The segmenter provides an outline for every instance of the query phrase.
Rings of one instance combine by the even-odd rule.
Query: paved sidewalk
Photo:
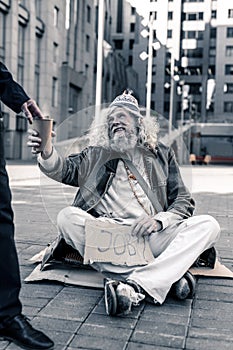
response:
[[[170,298],[161,306],[146,304],[134,309],[133,313],[126,317],[110,317],[105,315],[102,290],[68,286],[56,283],[42,282],[25,284],[22,280],[35,268],[28,260],[56,237],[55,217],[57,213],[62,207],[66,206],[73,195],[73,189],[62,188],[58,190],[57,186],[47,184],[43,187],[37,186],[17,185],[12,187],[16,229],[16,239],[20,262],[22,284],[21,297],[24,307],[23,311],[32,321],[33,325],[45,331],[55,342],[55,350],[95,349],[108,350],[138,350],[192,349],[199,350],[232,349],[233,337],[233,279],[199,278],[194,298],[183,301],[177,301]],[[233,271],[233,194],[222,193],[194,193],[197,204],[196,214],[208,213],[214,216],[219,222],[222,229],[221,237],[217,247],[223,263]],[[3,340],[0,344],[0,350],[12,350],[20,348]]]

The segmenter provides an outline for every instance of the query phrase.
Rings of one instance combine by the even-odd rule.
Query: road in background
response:
[[[180,168],[183,177],[186,184],[192,193],[204,192],[227,193],[233,193],[233,166],[223,166],[219,165],[213,166],[196,165],[194,166],[185,166]],[[40,171],[36,163],[17,163],[10,161],[7,166],[9,174],[11,186],[34,186],[32,185],[39,186],[40,184]],[[52,185],[52,182],[49,184]]]

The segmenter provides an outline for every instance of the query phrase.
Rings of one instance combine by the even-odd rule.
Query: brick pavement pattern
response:
[[[57,212],[66,205],[54,186],[48,186],[41,191],[41,187],[22,186],[24,187],[13,187],[13,207],[15,212],[16,234],[16,240],[20,263],[22,284],[21,296],[24,314],[30,318],[33,325],[45,331],[55,342],[55,350],[95,349],[108,350],[135,350],[139,349],[148,350],[185,349],[189,350],[218,349],[224,350],[232,349],[233,337],[233,299],[232,295],[233,280],[229,279],[205,278],[198,278],[195,298],[182,301],[178,301],[168,297],[163,306],[156,306],[145,303],[134,309],[132,313],[125,317],[110,317],[105,314],[102,290],[68,286],[54,282],[24,283],[24,279],[35,267],[27,260],[38,252],[56,237],[56,226],[51,216],[51,212],[55,218]],[[222,262],[233,271],[233,228],[231,224],[233,220],[233,194],[200,193],[193,195],[197,203],[196,214],[207,213],[214,216],[220,224],[222,231],[217,248]],[[15,350],[19,348],[11,342],[0,341],[0,350]],[[45,196],[50,199],[50,207],[44,205]]]

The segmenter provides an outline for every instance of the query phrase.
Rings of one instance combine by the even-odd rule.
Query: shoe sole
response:
[[[115,291],[113,284],[116,281],[110,281],[106,282],[104,287],[105,301],[105,307],[107,315],[112,315],[110,316],[116,315],[117,307],[117,299]]]
[[[195,294],[196,280],[194,276],[188,271],[187,271],[184,276],[186,279],[189,285],[190,290],[190,294],[189,292],[188,298],[193,298],[194,294]]]
[[[54,349],[54,345],[48,348],[40,348],[30,347],[26,346],[18,341],[10,337],[5,336],[1,336],[0,334],[0,340],[2,340],[9,341],[26,350],[52,350]]]

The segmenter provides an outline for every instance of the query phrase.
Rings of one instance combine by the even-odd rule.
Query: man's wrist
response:
[[[41,156],[43,160],[46,160],[51,157],[51,156],[53,152],[53,148],[52,146],[51,150],[44,150],[41,152]]]

